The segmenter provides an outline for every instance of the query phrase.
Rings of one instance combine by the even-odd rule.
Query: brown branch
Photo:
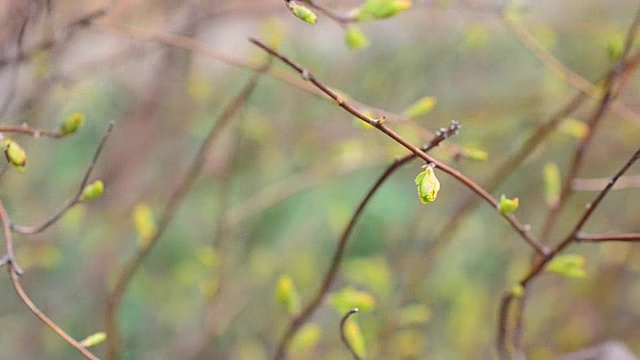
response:
[[[640,241],[640,233],[629,233],[607,234],[588,234],[580,233],[576,235],[575,240],[578,242],[589,242],[593,243],[610,242],[636,242]]]
[[[114,287],[107,298],[106,322],[107,342],[107,359],[118,359],[120,355],[120,336],[117,321],[117,314],[120,303],[131,281],[144,260],[158,241],[172,220],[178,207],[182,202],[187,192],[200,173],[206,159],[206,155],[226,126],[234,117],[237,112],[250,96],[257,85],[259,79],[263,72],[267,71],[269,64],[262,66],[262,71],[256,73],[239,93],[224,110],[215,122],[207,136],[200,146],[187,171],[182,179],[172,192],[162,213],[155,233],[148,241],[145,246],[140,248],[128,261],[119,273]]]
[[[358,308],[354,308],[346,313],[341,319],[340,324],[340,336],[343,343],[347,348],[355,360],[360,360],[361,358],[354,350],[346,336],[345,327],[347,321],[352,315],[356,314],[359,310]]]
[[[450,175],[460,182],[487,202],[498,211],[498,201],[490,194],[476,183],[464,175],[459,171],[424,153],[421,149],[407,141],[389,127],[385,125],[384,118],[374,119],[366,115],[361,112],[335,92],[321,82],[308,70],[293,62],[275,50],[256,39],[249,39],[252,43],[279,59],[290,67],[297,71],[306,80],[312,83],[330,97],[341,107],[354,116],[374,127],[413,153],[427,162],[435,165],[435,167]],[[532,236],[528,231],[517,219],[513,214],[503,214],[499,212],[501,215],[522,238],[541,255],[548,256],[549,249]]]
[[[346,247],[357,222],[369,202],[384,182],[397,170],[402,166],[417,158],[416,154],[409,154],[402,158],[398,159],[386,168],[366,194],[352,215],[339,240],[329,268],[323,279],[322,284],[310,301],[295,318],[291,321],[280,342],[276,350],[275,359],[284,359],[290,342],[298,331],[308,320],[313,314],[322,302],[336,278],[345,252]],[[454,121],[448,128],[444,128],[439,131],[437,136],[427,145],[423,149],[425,152],[437,146],[452,135],[456,134],[460,127],[459,123]]]
[[[64,133],[60,131],[41,130],[32,128],[25,124],[21,125],[13,126],[0,126],[0,133],[7,133],[24,134],[29,135],[35,138],[38,138],[42,136],[46,137],[55,138],[61,138],[70,135],[70,133]]]
[[[1,200],[0,201],[0,218],[2,222],[7,254],[3,259],[7,267],[12,284],[18,296],[21,300],[29,309],[35,315],[65,341],[78,350],[84,356],[88,359],[95,360],[99,360],[99,358],[86,349],[83,345],[70,336],[36,306],[23,289],[19,279],[21,271],[15,262],[14,256],[12,234],[10,226],[10,221]]]
[[[87,169],[75,195],[65,206],[50,218],[40,225],[36,226],[26,226],[11,224],[11,228],[13,232],[24,234],[38,234],[57,222],[66,212],[79,203],[82,202],[82,192],[87,185],[90,177],[95,167],[97,161],[103,149],[105,144],[111,133],[115,123],[111,121],[96,150],[89,166]]]

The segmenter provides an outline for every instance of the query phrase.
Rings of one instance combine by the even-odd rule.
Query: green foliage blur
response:
[[[294,18],[283,2],[252,1],[170,2],[141,0],[114,5],[104,21],[79,30],[51,48],[33,54],[19,66],[19,86],[0,122],[55,130],[73,113],[85,114],[83,127],[64,139],[17,137],[29,158],[24,174],[4,164],[0,176],[0,195],[13,222],[33,226],[49,218],[73,196],[110,119],[117,124],[92,177],[105,183],[102,196],[73,208],[57,224],[37,236],[15,235],[18,263],[26,270],[21,282],[36,304],[78,341],[104,330],[106,298],[124,262],[154,234],[157,219],[215,120],[252,75],[251,71],[117,29],[111,22],[195,38],[215,52],[257,65],[266,55],[248,43],[249,36],[268,41],[330,86],[378,116],[379,109],[401,115],[420,99],[429,98],[428,110],[386,123],[418,146],[430,141],[429,134],[457,119],[462,125],[461,132],[430,153],[482,185],[540,124],[578,92],[537,60],[494,13],[495,1],[414,1],[412,8],[389,19],[358,24],[369,46],[346,46],[344,30],[321,13],[313,26]],[[321,283],[340,236],[361,199],[387,165],[408,152],[374,129],[354,125],[352,115],[330,102],[267,74],[207,156],[204,168],[160,240],[141,267],[125,295],[119,318],[124,338],[124,359],[270,359],[292,315],[306,305]],[[367,359],[493,359],[499,297],[528,271],[532,250],[489,205],[482,203],[466,217],[449,241],[441,242],[442,226],[473,193],[436,168],[441,186],[436,201],[422,205],[414,181],[424,164],[416,160],[393,175],[381,188],[357,224],[336,282],[295,344],[292,359],[350,359],[339,335],[340,314],[357,300],[371,307],[349,318],[361,335]],[[640,354],[640,245],[613,243],[577,245],[570,250],[584,259],[584,279],[543,274],[528,290],[524,348],[531,359],[546,359],[615,338]],[[638,4],[633,1],[547,1],[517,1],[517,22],[562,63],[593,83],[614,63],[610,55],[624,35]],[[520,199],[515,215],[537,235],[557,191],[544,184],[557,185],[557,168],[562,178],[579,138],[575,123],[566,131],[555,131],[492,195]],[[8,276],[0,276],[0,346],[2,359],[73,359],[81,356],[46,327],[15,296]],[[616,171],[639,145],[640,123],[609,111],[597,131],[579,178],[607,178]],[[640,190],[638,186],[611,192],[584,229],[592,233],[639,232]],[[66,25],[91,9],[89,4],[61,1],[50,15],[41,9],[26,29],[25,48],[62,32]],[[558,243],[597,193],[593,189],[575,192],[547,243]],[[640,83],[634,75],[619,100],[630,108],[640,109]],[[571,118],[583,124],[598,102],[589,99]],[[325,1],[323,6],[345,14],[360,2]],[[480,161],[455,157],[452,145],[474,152]],[[295,82],[300,77],[275,61],[271,74],[289,74]],[[13,40],[17,24],[13,19],[0,32]],[[283,276],[296,285],[274,297]],[[1,67],[3,88],[8,90],[11,66]],[[103,342],[91,348],[101,358],[106,350]]]

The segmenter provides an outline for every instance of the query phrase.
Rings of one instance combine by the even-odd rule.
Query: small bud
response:
[[[479,149],[469,148],[465,148],[464,150],[463,148],[464,156],[465,158],[470,160],[482,162],[488,160],[489,156],[489,154],[485,151]]]
[[[12,164],[15,168],[21,172],[23,172],[26,164],[26,159],[27,157],[25,151],[14,141],[8,138],[5,138],[2,145],[7,161]]]
[[[404,115],[408,116],[409,118],[414,119],[427,114],[432,111],[435,106],[437,102],[436,98],[431,96],[425,96],[417,101],[406,110],[404,111]]]
[[[513,296],[515,298],[520,298],[525,295],[525,290],[523,286],[519,284],[517,284],[513,286],[510,291],[512,297]]]
[[[365,34],[358,28],[351,25],[345,32],[345,41],[349,48],[353,50],[357,50],[365,48],[369,45],[369,41]]]
[[[102,343],[106,340],[106,336],[107,337],[105,332],[98,332],[88,336],[80,342],[85,348],[87,348],[98,345]]]
[[[571,278],[582,278],[586,277],[586,271],[584,267],[585,263],[585,259],[583,256],[575,254],[568,254],[564,255],[560,255],[553,258],[546,266],[546,271],[557,274],[564,277]]]
[[[79,128],[83,125],[85,117],[82,113],[77,112],[70,115],[63,123],[60,128],[60,133],[63,135],[67,135],[75,133]]]
[[[434,166],[431,164],[427,165],[424,171],[417,175],[415,182],[417,186],[417,190],[421,201],[424,204],[435,201],[439,190],[440,190],[440,183],[435,174],[434,170]]]
[[[98,198],[103,195],[104,189],[104,183],[100,180],[98,180],[87,186],[83,189],[80,199],[82,201],[87,201],[92,200]]]
[[[401,12],[408,10],[412,6],[412,2],[409,0],[367,0],[364,5],[357,10],[356,19],[361,20],[382,19],[394,16]]]
[[[518,208],[519,204],[519,198],[515,198],[511,199],[507,198],[503,193],[502,195],[498,207],[500,212],[503,214],[508,214],[513,212]]]
[[[302,20],[310,24],[315,24],[317,20],[316,14],[309,9],[303,6],[296,4],[292,1],[289,4],[289,10],[297,17]]]

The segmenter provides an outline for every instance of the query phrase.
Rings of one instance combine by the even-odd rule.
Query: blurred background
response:
[[[266,57],[247,40],[250,36],[269,42],[365,110],[387,115],[389,125],[418,146],[429,141],[432,132],[458,119],[462,130],[431,153],[482,185],[518,150],[531,133],[579,92],[574,85],[531,52],[518,29],[526,31],[541,50],[595,85],[615,61],[639,3],[621,0],[517,1],[510,23],[500,18],[498,1],[414,1],[412,8],[390,19],[357,24],[371,44],[355,52],[345,44],[343,28],[320,13],[314,27],[295,18],[280,0],[242,1],[0,1],[0,125],[26,124],[41,129],[55,129],[74,111],[86,115],[85,127],[64,140],[13,135],[29,156],[24,174],[3,164],[0,194],[13,223],[39,225],[71,199],[110,120],[116,125],[92,177],[105,181],[104,197],[75,207],[45,233],[15,237],[19,264],[24,268],[23,285],[37,305],[77,340],[105,328],[106,298],[121,267],[145,243],[134,225],[134,212],[154,223],[213,125]],[[360,125],[349,114],[320,95],[282,64],[276,61],[206,155],[205,164],[172,221],[135,276],[124,297],[119,314],[124,359],[270,359],[291,317],[273,296],[282,275],[292,278],[304,306],[319,287],[340,235],[358,204],[386,166],[408,152],[380,133]],[[353,316],[363,335],[367,359],[494,359],[498,304],[502,293],[527,273],[532,250],[487,203],[482,203],[453,226],[445,227],[461,206],[475,195],[445,173],[435,172],[443,185],[435,202],[421,205],[413,182],[423,163],[416,161],[396,172],[375,196],[358,223],[331,294],[351,287],[364,294],[370,309]],[[640,354],[640,247],[627,243],[573,245],[567,252],[585,256],[587,277],[572,280],[545,273],[529,287],[523,348],[531,359],[548,359],[611,339],[619,340]],[[607,112],[596,132],[580,172],[575,191],[545,243],[554,245],[571,229],[586,206],[640,144],[640,82],[633,76],[618,100],[624,110]],[[521,199],[516,216],[539,236],[549,208],[543,178],[545,164],[556,163],[562,177],[583,133],[585,121],[598,103],[590,98],[552,133],[491,193]],[[0,359],[73,359],[81,356],[30,313],[14,294],[8,275],[0,277]],[[586,226],[586,232],[640,232],[639,166],[630,169],[624,187],[611,192]],[[340,340],[340,315],[326,301],[311,319],[312,328],[291,353],[293,359],[350,359]],[[425,95],[436,99],[433,111],[410,118],[402,113]],[[321,1],[325,7],[343,15],[361,3],[357,1]],[[485,162],[459,155],[466,151],[489,155]],[[28,16],[20,46],[18,34]],[[93,350],[104,357],[104,343]]]

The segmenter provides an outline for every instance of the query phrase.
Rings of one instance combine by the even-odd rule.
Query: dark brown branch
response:
[[[611,242],[640,242],[640,233],[630,233],[608,234],[588,234],[580,233],[576,235],[575,241],[580,242],[588,242],[592,243]]]
[[[343,259],[345,250],[353,230],[365,208],[383,183],[397,170],[403,165],[417,158],[416,154],[410,154],[397,160],[389,166],[379,177],[367,193],[356,209],[344,230],[339,240],[329,269],[324,277],[321,286],[304,309],[291,321],[277,348],[275,356],[276,359],[284,359],[290,342],[299,329],[304,325],[313,314],[320,304],[328,292],[336,277]],[[437,146],[449,137],[457,133],[460,127],[459,123],[454,121],[448,128],[444,128],[440,130],[435,138],[427,145],[422,148],[425,152]]]
[[[424,153],[421,149],[408,142],[393,130],[384,124],[384,118],[374,119],[364,114],[355,108],[334,91],[314,77],[315,76],[306,69],[296,64],[275,50],[256,39],[249,39],[252,43],[279,59],[286,64],[297,71],[306,80],[312,83],[330,97],[341,107],[354,116],[374,127],[413,153],[427,162],[435,165],[435,167],[450,175],[460,182],[487,202],[500,214],[523,239],[541,255],[546,257],[549,253],[549,249],[532,236],[529,232],[517,219],[513,214],[503,214],[498,211],[498,201],[483,188],[457,170]]]
[[[268,68],[269,64],[263,66],[262,71],[256,72],[248,83],[224,110],[216,121],[194,157],[186,173],[178,185],[174,188],[160,217],[156,232],[148,241],[145,246],[140,248],[128,261],[119,273],[114,287],[110,293],[107,300],[106,322],[107,342],[107,359],[118,359],[120,355],[120,336],[117,321],[117,314],[120,302],[131,281],[144,260],[158,241],[173,218],[178,207],[182,202],[187,192],[200,173],[206,159],[206,155],[226,126],[234,117],[237,112],[246,101],[257,85],[259,78]]]
[[[360,360],[361,358],[354,350],[346,336],[345,327],[347,321],[352,315],[356,314],[359,310],[358,308],[354,308],[346,313],[341,319],[340,324],[340,336],[343,343],[347,348],[355,360]]]
[[[83,191],[87,185],[90,177],[95,167],[97,161],[103,149],[105,144],[111,133],[115,123],[111,121],[105,133],[102,138],[100,143],[94,154],[90,164],[86,171],[75,195],[63,208],[50,218],[40,225],[36,226],[25,226],[13,224],[10,226],[13,232],[24,234],[34,234],[42,232],[55,223],[70,209],[82,201],[81,197]]]

